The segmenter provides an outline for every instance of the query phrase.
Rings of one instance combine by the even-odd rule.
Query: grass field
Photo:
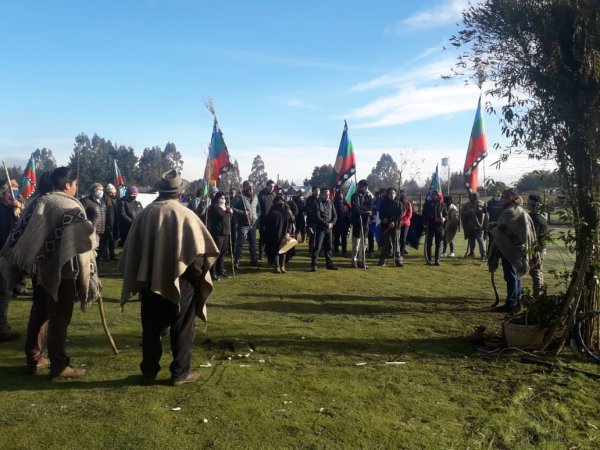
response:
[[[209,303],[208,329],[198,323],[192,364],[203,375],[199,383],[175,388],[167,384],[170,359],[167,339],[157,386],[140,386],[140,344],[139,303],[131,301],[122,313],[118,304],[121,281],[114,265],[102,265],[106,314],[120,353],[114,357],[103,334],[96,308],[74,314],[67,348],[74,364],[86,364],[90,374],[82,379],[53,384],[47,375],[27,375],[24,367],[23,340],[0,344],[0,449],[54,448],[59,449],[104,448],[457,448],[596,448],[600,447],[599,382],[585,375],[521,363],[522,352],[512,351],[491,354],[483,352],[467,337],[476,325],[485,325],[490,333],[499,332],[503,316],[489,311],[493,296],[485,265],[474,259],[444,259],[441,267],[425,266],[421,251],[411,250],[404,268],[372,266],[367,272],[349,268],[349,259],[335,258],[341,270],[310,272],[306,246],[302,244],[286,275],[272,274],[265,264],[259,269],[243,266],[236,278],[217,282]],[[25,330],[30,304],[29,298],[19,298],[11,304],[10,316],[14,330]],[[576,361],[567,348],[556,362],[599,373],[598,365]],[[563,253],[552,247],[547,258],[547,267],[564,270]],[[464,240],[457,238],[457,255],[464,254]],[[497,278],[503,295],[502,275]]]

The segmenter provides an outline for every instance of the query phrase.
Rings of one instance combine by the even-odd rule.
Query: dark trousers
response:
[[[225,273],[225,266],[224,262],[226,253],[230,243],[230,236],[212,236],[215,242],[220,253],[218,258],[214,265],[210,269],[211,274],[213,278],[217,275],[221,275]]]
[[[112,230],[106,230],[100,237],[99,244],[98,255],[101,259],[105,260],[109,259],[114,260],[115,258],[115,240],[114,235]]]
[[[47,329],[47,340],[48,354],[51,364],[51,374],[54,376],[59,374],[70,364],[70,360],[66,353],[67,330],[71,320],[76,297],[76,280],[61,280],[58,291],[58,301],[53,300],[51,296],[42,286],[34,285],[33,300],[28,323],[25,350],[27,364],[30,369],[34,370],[38,361],[43,357],[43,348],[46,340],[45,335]]]
[[[348,228],[344,229],[334,229],[334,247],[335,253],[339,252],[340,245],[341,245],[342,253],[345,254],[347,253],[347,246]]]
[[[444,235],[444,228],[440,225],[435,225],[429,224],[427,228],[426,245],[426,253],[428,261],[431,261],[431,251],[432,243],[435,237],[435,262],[439,261],[440,257],[440,245]]]
[[[311,265],[316,266],[319,254],[323,250],[327,266],[333,265],[332,256],[332,233],[331,229],[327,229],[323,230],[317,230],[314,239],[314,249],[311,256]]]
[[[401,261],[403,258],[403,254],[400,253],[399,238],[399,230],[395,225],[394,227],[390,227],[382,231],[382,246],[381,251],[380,262],[384,262],[387,257],[393,256],[395,261]]]
[[[185,379],[190,370],[194,329],[195,306],[194,297],[194,289],[192,283],[185,278],[179,277],[180,284],[181,298],[178,305],[171,302],[146,288],[141,290],[142,351],[143,355],[140,370],[146,378],[155,378],[161,367],[159,363],[162,355],[162,343],[160,333],[165,327],[170,326],[170,335],[171,351],[173,358],[170,369],[172,379]]]

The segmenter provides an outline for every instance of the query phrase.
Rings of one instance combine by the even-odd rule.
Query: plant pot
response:
[[[538,349],[542,346],[545,334],[547,330],[546,328],[542,328],[536,325],[521,325],[508,322],[504,322],[503,325],[504,336],[508,347],[514,347],[526,349]]]

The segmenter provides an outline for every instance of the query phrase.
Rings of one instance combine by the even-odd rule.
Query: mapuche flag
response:
[[[26,167],[19,187],[20,195],[25,199],[29,198],[32,195],[36,188],[37,182],[35,160],[33,154],[32,154]]]
[[[115,187],[120,188],[125,186],[125,182],[123,177],[118,167],[116,160],[114,160],[115,174],[115,184],[114,182]]]
[[[356,166],[354,152],[352,143],[348,135],[348,129],[346,121],[344,127],[337,156],[329,182],[330,190],[338,188],[348,180],[356,171]]]
[[[215,116],[212,135],[204,177],[206,185],[210,185],[217,186],[220,176],[230,170],[233,166],[230,160],[230,156],[224,140],[222,132]]]
[[[473,193],[477,191],[478,183],[478,165],[487,155],[487,143],[483,118],[481,112],[481,97],[480,95],[476,113],[472,129],[463,172],[465,179],[465,187],[469,193]]]

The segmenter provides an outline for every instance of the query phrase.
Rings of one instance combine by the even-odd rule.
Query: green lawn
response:
[[[73,315],[68,348],[74,364],[85,364],[90,371],[86,378],[53,384],[46,375],[26,375],[22,341],[0,344],[0,449],[75,448],[458,448],[598,448],[600,439],[599,382],[584,375],[522,363],[519,351],[486,354],[467,338],[477,324],[485,325],[491,334],[499,332],[503,316],[489,311],[493,296],[485,265],[476,260],[463,260],[464,240],[457,238],[457,258],[443,260],[442,267],[425,267],[421,251],[411,250],[404,268],[372,266],[367,272],[349,268],[349,259],[335,258],[341,270],[310,272],[306,246],[302,244],[286,275],[272,274],[265,264],[259,269],[243,266],[236,278],[218,282],[209,301],[209,322],[206,330],[198,323],[192,364],[203,374],[200,383],[174,388],[167,384],[170,359],[167,339],[159,385],[139,385],[140,338],[139,303],[131,301],[121,313],[118,303],[121,281],[114,265],[102,265],[105,305],[110,328],[121,352],[114,357],[102,332],[97,307]],[[10,316],[14,329],[25,330],[30,300],[21,297],[11,304]],[[567,348],[557,362],[599,373],[598,365],[576,361]],[[565,253],[554,247],[547,256],[547,267],[563,270]],[[502,275],[497,283],[504,294]]]

